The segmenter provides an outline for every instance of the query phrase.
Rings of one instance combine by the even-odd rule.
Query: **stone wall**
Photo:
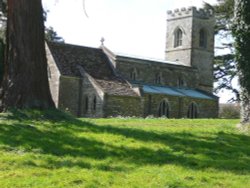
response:
[[[127,116],[146,117],[152,115],[157,118],[158,114],[159,104],[164,100],[168,101],[170,109],[169,118],[186,118],[189,106],[192,102],[196,104],[198,108],[198,118],[214,118],[218,117],[218,100],[209,100],[185,97],[170,96],[157,94],[146,94],[142,97],[114,96],[108,95],[103,93],[93,82],[93,80],[89,80],[86,76],[84,79],[61,76],[60,83],[59,108],[80,117],[94,117]],[[87,101],[87,107],[85,106]]]
[[[127,117],[125,116],[133,117],[131,116],[142,117],[143,115],[143,102],[141,98],[139,97],[133,97],[121,96],[117,96],[105,95],[104,100],[105,100],[104,111],[104,117],[111,117],[122,116]]]
[[[173,96],[169,96],[157,94],[145,94],[144,97],[144,115],[145,117],[150,116],[158,117],[158,112],[160,103],[164,100],[168,101],[170,113],[169,114],[169,118],[178,118],[180,117],[179,112],[180,106],[179,101],[179,97]]]
[[[191,61],[192,61],[191,57],[192,41],[192,34],[189,32],[192,32],[192,17],[184,17],[180,19],[176,18],[168,18],[167,23],[166,43],[165,59],[168,61],[178,61],[183,63],[187,66],[191,66],[192,65]],[[174,47],[174,35],[177,28],[182,29],[183,35],[182,45],[178,47]]]
[[[212,93],[213,83],[213,67],[214,45],[214,27],[215,21],[214,16],[212,11],[200,9],[199,10],[194,7],[178,9],[174,11],[168,11],[167,25],[166,44],[166,52],[165,56],[167,61],[179,61],[198,70],[198,79],[199,83],[197,88],[202,89],[208,92]],[[175,35],[175,31],[180,28],[183,34],[182,39],[182,45],[175,47],[174,45]],[[205,33],[206,45],[204,46],[200,46],[200,31],[204,29]]]
[[[203,18],[198,16],[193,18],[193,39],[192,44],[193,48],[192,55],[192,65],[193,67],[198,69],[199,73],[199,77],[200,83],[199,89],[202,89],[208,92],[212,92],[213,86],[213,70],[214,48],[214,30],[215,20],[213,16],[212,16],[207,19],[203,19]],[[207,39],[207,43],[206,47],[200,47],[199,44],[199,32],[201,29],[205,29]]]
[[[65,111],[67,111],[79,117],[103,117],[103,95],[102,91],[98,88],[96,88],[95,84],[87,76],[83,78],[61,76],[60,81],[60,87],[59,104],[59,108]]]
[[[77,116],[78,115],[79,105],[79,91],[81,80],[80,78],[72,77],[61,76],[60,78],[59,97],[59,106],[58,104],[59,109],[72,113],[72,114]]]
[[[196,88],[212,93],[213,87],[213,56],[211,53],[197,49],[195,49],[193,55],[193,59],[194,66],[198,66],[197,67],[199,74],[198,81],[199,79],[199,86]],[[195,64],[196,62],[196,65]]]
[[[188,110],[189,106],[192,102],[196,104],[198,108],[198,118],[217,118],[218,116],[218,101],[216,100],[210,100],[193,98],[185,97],[169,96],[157,94],[145,94],[144,97],[144,117],[151,116],[158,117],[158,112],[160,103],[164,100],[168,101],[169,107],[169,118],[187,118]]]
[[[83,80],[82,85],[82,90],[81,105],[80,109],[79,116],[84,117],[103,117],[103,105],[104,95],[103,91],[99,88],[95,82],[90,76],[86,75]]]
[[[56,107],[58,107],[59,93],[60,75],[60,73],[55,62],[53,57],[47,45],[46,46],[47,64],[49,85],[52,98],[54,102]]]
[[[193,102],[197,105],[198,109],[198,118],[218,118],[218,110],[219,112],[218,100],[208,100],[204,99],[190,98],[186,97],[188,98],[183,98],[183,104],[182,117],[187,117],[188,108],[191,103]]]
[[[183,83],[182,87],[183,86],[185,86],[191,88],[197,88],[198,86],[198,79],[196,70],[193,69],[189,67],[182,66],[178,66],[165,63],[160,63],[152,61],[135,60],[131,59],[127,59],[121,60],[117,60],[116,71],[125,78],[132,81],[140,82],[144,83],[157,85],[174,86],[179,86],[180,82],[181,79]],[[135,80],[131,80],[130,75],[135,69],[137,73]],[[161,76],[161,83],[156,83],[156,78],[157,74]]]

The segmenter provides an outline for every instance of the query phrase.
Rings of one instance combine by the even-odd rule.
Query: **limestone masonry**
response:
[[[149,116],[175,118],[216,118],[218,115],[218,98],[212,94],[213,84],[214,29],[215,19],[212,11],[200,9],[198,10],[194,7],[190,7],[167,12],[167,28],[166,39],[165,60],[163,61],[141,58],[119,54],[115,54],[102,44],[100,48],[93,48],[60,43],[47,43],[48,73],[52,97],[57,107],[63,110],[68,111],[80,117],[91,117],[132,116],[145,117]]]

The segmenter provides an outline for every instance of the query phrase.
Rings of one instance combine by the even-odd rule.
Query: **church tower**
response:
[[[188,7],[190,8],[175,9],[177,10],[167,12],[167,27],[166,44],[165,59],[168,61],[180,62],[186,65],[197,69],[198,75],[199,77],[198,82],[198,88],[212,93],[213,85],[213,68],[214,46],[214,28],[215,22],[214,15],[212,10],[208,10],[200,9],[198,10],[194,7]]]

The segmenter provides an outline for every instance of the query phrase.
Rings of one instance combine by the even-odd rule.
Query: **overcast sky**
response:
[[[105,39],[104,45],[115,52],[117,52],[139,56],[160,59],[164,58],[167,10],[173,10],[177,8],[187,7],[191,6],[202,7],[203,1],[201,0],[85,0],[85,7],[88,17],[85,15],[83,5],[83,0],[43,0],[43,5],[45,9],[49,10],[46,26],[52,26],[57,31],[58,35],[63,37],[66,43],[69,43],[93,47],[99,47],[101,43],[100,40],[103,36]],[[227,92],[221,95],[221,102],[225,102],[229,98],[229,94]],[[211,4],[215,4],[217,0],[203,0]]]

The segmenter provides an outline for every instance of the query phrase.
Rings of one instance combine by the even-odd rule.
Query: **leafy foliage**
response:
[[[216,93],[220,91],[221,90],[226,89],[231,91],[235,94],[234,95],[229,101],[231,102],[235,101],[239,101],[240,97],[240,94],[238,88],[235,88],[235,87],[232,82],[235,77],[236,79],[237,75],[237,67],[234,57],[235,59],[235,55],[231,53],[231,54],[220,55],[215,57],[214,64],[214,73],[215,81],[217,82],[217,86],[214,90]]]
[[[225,89],[231,91],[235,94],[229,101],[239,101],[240,97],[238,88],[233,85],[232,82],[237,76],[236,64],[235,59],[233,43],[232,37],[232,28],[234,13],[234,0],[218,0],[219,4],[214,6],[216,21],[215,34],[221,42],[221,46],[215,48],[219,49],[217,50],[228,51],[222,55],[216,56],[214,62],[214,78],[216,83],[217,81],[217,86],[214,91],[217,93],[221,90]]]
[[[49,26],[51,27],[47,27],[45,30],[45,39],[52,42],[59,42],[64,43],[64,39],[62,37],[58,36],[57,32],[55,31],[53,27]]]
[[[0,10],[3,15],[6,16],[7,10],[7,0],[0,0]]]
[[[240,117],[240,105],[238,104],[226,104],[222,105],[221,103],[220,108],[219,116],[220,118],[229,119],[239,119]]]
[[[215,34],[223,33],[227,32],[231,33],[231,29],[232,21],[233,21],[232,19],[234,15],[234,0],[217,0],[219,4],[214,6],[214,8],[216,16],[216,21]]]
[[[59,37],[56,31],[55,31],[53,27],[49,26],[50,27],[46,27],[45,30],[45,39],[48,41],[55,42],[59,42],[64,43],[64,39],[60,36]],[[44,10],[43,13],[43,17],[45,23],[47,20],[47,15],[49,11],[48,10]]]
[[[249,0],[237,0],[235,6],[235,16],[233,28],[233,34],[235,39],[236,59],[238,63],[237,65],[239,73],[239,79],[241,87],[241,105],[242,103],[241,123],[246,126],[249,124],[250,120],[250,52],[250,4]]]
[[[240,77],[240,83],[243,88],[245,88],[248,93],[250,93],[250,41],[250,2],[247,0],[238,0],[236,4],[235,20],[234,21],[233,34],[235,38],[236,59],[238,63],[238,69],[240,73],[239,75]]]

